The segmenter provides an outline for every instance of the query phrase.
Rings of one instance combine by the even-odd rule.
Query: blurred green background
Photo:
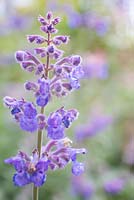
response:
[[[5,165],[3,161],[6,158],[16,154],[19,148],[29,153],[36,143],[35,134],[28,134],[21,131],[10,115],[10,111],[3,106],[3,97],[7,95],[18,98],[24,97],[28,99],[33,97],[23,90],[23,83],[27,80],[31,80],[35,77],[21,69],[14,59],[14,52],[18,50],[31,49],[33,46],[27,43],[25,35],[30,34],[40,34],[37,18],[39,14],[45,15],[46,11],[52,10],[55,16],[59,15],[62,19],[62,23],[58,26],[60,34],[70,35],[70,40],[69,44],[63,47],[67,55],[74,54],[80,54],[83,58],[83,66],[87,76],[82,79],[80,90],[74,92],[65,98],[60,99],[54,98],[46,110],[47,114],[63,105],[67,108],[76,108],[80,113],[78,120],[72,125],[71,129],[67,131],[67,135],[74,141],[74,145],[78,147],[85,147],[88,151],[87,155],[81,158],[85,165],[85,174],[79,179],[75,181],[71,174],[70,166],[66,167],[65,170],[57,171],[48,173],[47,181],[44,186],[40,189],[40,200],[56,200],[60,199],[67,200],[91,199],[92,200],[134,200],[134,71],[134,2],[131,0],[96,0],[92,1],[86,0],[51,0],[47,1],[27,0],[0,0],[0,84],[0,94],[1,98],[0,105],[0,126],[1,130],[0,145],[0,200],[18,200],[31,199],[31,186],[19,188],[13,186],[11,178],[14,172],[12,167]],[[123,186],[118,192],[112,193],[105,191],[105,184],[115,179],[119,179],[123,180]],[[84,138],[77,140],[76,136],[79,128],[81,136],[86,131],[87,133],[94,122],[94,130],[91,137],[90,133]],[[112,123],[107,123],[104,119],[104,124],[98,127],[96,118],[98,115],[100,121],[103,116],[112,118]],[[88,188],[88,184],[92,188],[92,192],[88,189],[89,195],[85,196],[84,190],[81,192],[80,188]],[[80,183],[76,192],[74,188]],[[118,189],[118,183],[113,186]]]

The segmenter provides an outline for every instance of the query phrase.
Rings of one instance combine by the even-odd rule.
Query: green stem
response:
[[[34,186],[33,187],[33,200],[38,200],[38,194],[39,188]]]
[[[42,140],[43,134],[42,130],[38,130],[37,147],[39,155],[39,159],[41,154]],[[38,200],[38,195],[39,197],[38,192],[39,194],[39,188],[34,186],[33,187],[33,200]],[[45,74],[47,79],[49,71],[49,69],[48,71],[49,65],[49,60],[50,62],[49,55],[48,53],[46,63],[46,68],[44,74]],[[51,44],[50,43],[50,33],[48,33],[48,40],[47,45]],[[44,114],[44,107],[41,107],[41,114]]]
[[[40,130],[38,130],[37,146],[38,151],[39,155],[39,159],[41,154],[42,140],[42,131]],[[38,198],[39,188],[34,186],[33,187],[33,200],[38,200]],[[45,113],[44,112],[44,107],[41,107],[41,114]]]
[[[42,130],[38,130],[38,136],[37,143],[37,147],[39,155],[39,159],[41,154],[42,140]],[[45,113],[44,112],[44,107],[41,107],[41,114]]]

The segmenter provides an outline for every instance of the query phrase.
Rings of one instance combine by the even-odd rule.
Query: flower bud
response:
[[[37,35],[28,35],[27,38],[27,40],[31,43],[35,41],[37,44],[41,44],[45,42],[45,38],[43,36]]]
[[[38,17],[38,21],[43,25],[47,25],[48,24],[44,17],[43,18],[40,14]]]
[[[56,25],[61,22],[61,21],[60,17],[57,17],[53,19],[52,22],[53,25]]]
[[[71,57],[71,61],[73,65],[78,66],[80,63],[81,65],[82,59],[79,55],[75,55]]]
[[[51,11],[49,11],[46,15],[46,17],[49,21],[51,19],[53,15]]]
[[[26,82],[24,86],[26,90],[29,90],[36,91],[38,88],[37,84],[36,84],[32,82],[28,81],[29,82]]]
[[[17,62],[22,62],[23,61],[26,54],[26,52],[24,51],[17,51],[15,54],[15,58]]]

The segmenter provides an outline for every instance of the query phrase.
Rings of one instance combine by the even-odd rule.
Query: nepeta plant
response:
[[[68,36],[57,35],[53,37],[51,36],[59,31],[55,27],[60,21],[60,17],[54,18],[51,12],[47,12],[46,18],[39,16],[38,19],[41,24],[40,30],[47,35],[46,37],[38,35],[28,35],[27,38],[30,43],[35,43],[40,45],[40,47],[34,49],[34,53],[27,51],[17,51],[15,55],[16,60],[24,70],[35,73],[39,77],[36,83],[29,81],[25,83],[25,90],[32,91],[35,97],[35,102],[28,102],[23,98],[19,100],[15,98],[7,96],[4,99],[4,103],[11,111],[12,115],[22,130],[33,133],[37,131],[38,133],[37,142],[37,146],[33,151],[31,156],[29,156],[25,153],[21,151],[15,156],[5,160],[5,163],[12,165],[16,171],[13,177],[13,183],[17,186],[21,187],[31,183],[33,184],[33,199],[38,200],[38,188],[45,183],[48,170],[62,169],[70,162],[72,162],[72,173],[77,176],[81,174],[84,170],[84,166],[83,163],[77,161],[77,154],[85,154],[85,149],[76,149],[71,146],[72,141],[69,138],[65,137],[65,130],[69,128],[74,120],[76,120],[78,116],[78,112],[74,109],[66,110],[64,106],[53,112],[48,117],[44,113],[44,109],[49,103],[54,95],[61,97],[66,95],[70,92],[80,87],[79,80],[83,75],[83,71],[81,65],[81,57],[77,55],[67,56],[69,57],[63,57],[63,51],[58,48],[61,44],[67,44],[69,40]],[[42,134],[45,129],[49,139],[48,143],[42,146]],[[50,63],[50,60],[55,60],[55,63]]]

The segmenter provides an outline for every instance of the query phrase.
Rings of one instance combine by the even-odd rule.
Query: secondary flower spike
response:
[[[34,73],[37,77],[36,81],[27,80],[24,86],[26,91],[33,93],[34,99],[31,103],[23,98],[19,100],[13,97],[6,96],[4,99],[4,103],[10,110],[11,114],[22,130],[33,133],[34,135],[37,130],[37,144],[31,156],[29,156],[25,153],[21,151],[15,156],[5,160],[5,163],[12,165],[16,171],[13,177],[13,182],[15,186],[21,187],[29,184],[33,184],[33,199],[37,200],[38,192],[38,188],[42,186],[46,182],[47,172],[48,170],[52,170],[65,168],[67,164],[71,163],[72,171],[73,175],[78,176],[84,172],[84,164],[78,161],[77,158],[78,154],[85,154],[86,150],[84,148],[78,149],[72,147],[72,141],[66,137],[65,131],[69,129],[73,121],[77,119],[79,112],[75,109],[66,110],[65,106],[61,105],[60,108],[47,115],[44,113],[46,106],[48,106],[54,95],[58,97],[66,96],[68,94],[72,91],[80,88],[79,80],[83,77],[82,58],[78,55],[72,55],[63,57],[64,51],[58,48],[63,44],[67,44],[70,38],[65,35],[53,35],[59,32],[55,26],[61,21],[59,17],[54,18],[52,12],[48,12],[45,17],[39,15],[38,20],[41,24],[40,29],[43,35],[31,34],[33,35],[27,35],[28,42],[37,45],[34,49],[29,51],[25,50],[20,50],[15,53],[15,58],[18,64],[20,64],[21,68],[30,73]],[[46,137],[48,137],[48,142],[44,146],[42,139],[43,131],[46,131]]]

